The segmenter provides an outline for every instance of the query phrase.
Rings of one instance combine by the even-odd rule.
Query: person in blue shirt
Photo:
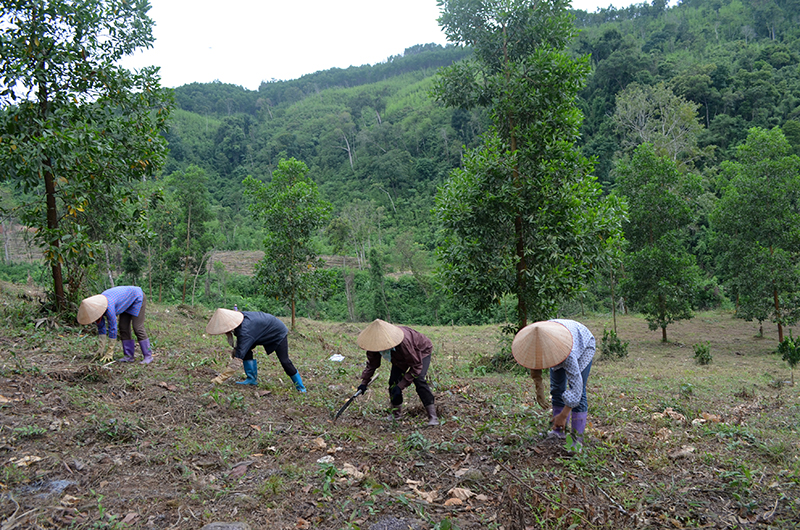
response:
[[[230,356],[243,360],[244,370],[247,378],[237,384],[257,385],[257,362],[253,355],[255,346],[261,345],[267,354],[275,352],[284,371],[290,378],[299,392],[306,393],[306,388],[298,371],[288,356],[288,330],[285,324],[276,317],[268,313],[247,311],[241,312],[218,308],[207,325],[206,332],[211,335],[226,334],[228,342],[233,349]],[[230,368],[212,381],[219,384],[232,375]]]
[[[149,340],[144,326],[146,309],[146,298],[141,288],[134,286],[120,286],[109,289],[98,295],[86,298],[82,301],[78,311],[77,319],[80,324],[85,325],[96,322],[100,339],[100,348],[98,352],[101,362],[108,362],[112,360],[118,331],[122,345],[124,357],[119,362],[134,362],[135,343],[132,337],[132,328],[139,343],[143,357],[141,364],[149,364],[152,360],[152,353]]]

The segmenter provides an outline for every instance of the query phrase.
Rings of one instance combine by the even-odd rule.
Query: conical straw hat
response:
[[[83,325],[87,325],[98,320],[105,312],[108,306],[108,300],[104,295],[99,294],[83,299],[80,305],[77,316],[78,322]]]
[[[530,324],[517,333],[512,343],[512,353],[516,361],[526,368],[539,370],[558,365],[567,358],[572,348],[573,339],[571,334],[565,326],[559,323],[550,321],[541,321]]]
[[[244,317],[243,313],[222,308],[218,308],[211,318],[206,328],[206,333],[213,335],[218,335],[232,331],[242,323]]]
[[[357,339],[357,345],[361,348],[368,351],[381,351],[389,349],[401,343],[404,338],[404,333],[402,329],[394,325],[377,318],[365,328],[359,335]]]

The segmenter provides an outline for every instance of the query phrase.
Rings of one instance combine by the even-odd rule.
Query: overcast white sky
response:
[[[256,90],[263,80],[290,80],[321,70],[380,63],[414,45],[428,43],[447,44],[437,22],[439,14],[436,0],[266,0],[151,0],[150,17],[155,21],[154,36],[156,40],[153,48],[139,52],[123,61],[123,66],[134,69],[152,65],[159,66],[163,86],[175,87],[194,82],[210,82],[216,80]],[[573,0],[572,7],[593,12],[599,6],[623,7],[646,0]]]

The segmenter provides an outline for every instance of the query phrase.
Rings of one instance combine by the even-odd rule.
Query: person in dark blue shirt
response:
[[[257,385],[257,362],[253,355],[255,346],[262,346],[267,354],[275,352],[284,371],[290,378],[299,392],[306,392],[306,388],[298,371],[288,356],[288,330],[285,324],[276,317],[268,313],[247,311],[241,312],[218,308],[210,320],[206,328],[206,332],[211,335],[226,334],[228,342],[233,348],[231,356],[242,360],[247,378],[237,384]],[[225,379],[215,378],[215,382],[221,382]]]

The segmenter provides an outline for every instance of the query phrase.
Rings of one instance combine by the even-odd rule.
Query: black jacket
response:
[[[261,312],[253,312],[245,311],[243,321],[233,332],[237,338],[234,350],[234,356],[242,360],[255,346],[260,345],[267,347],[281,342],[288,334],[288,330],[285,324],[276,317],[270,314]],[[271,351],[268,347],[266,351]]]

